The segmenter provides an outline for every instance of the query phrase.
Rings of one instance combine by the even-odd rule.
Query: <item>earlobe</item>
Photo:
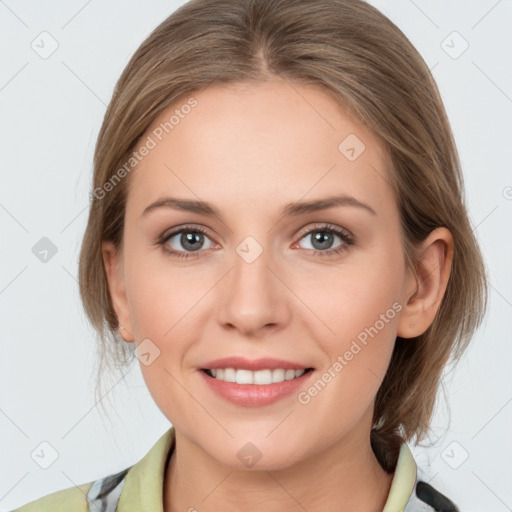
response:
[[[404,307],[397,328],[397,336],[404,338],[410,338],[418,336],[424,333],[432,323],[441,305],[449,279],[453,257],[454,247],[452,234],[447,228],[441,227],[431,232],[418,251],[418,258],[415,277],[411,273],[405,284],[403,299]]]
[[[105,271],[107,276],[109,291],[113,307],[115,311],[118,320],[120,333],[124,340],[128,342],[134,341],[132,323],[126,293],[122,263],[122,257],[111,242],[103,242],[102,247],[102,252]]]

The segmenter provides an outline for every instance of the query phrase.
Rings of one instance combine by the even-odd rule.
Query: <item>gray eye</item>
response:
[[[176,233],[169,238],[168,242],[172,249],[178,252],[183,252],[183,248],[186,251],[195,252],[203,248],[205,241],[210,239],[204,234],[200,232],[192,230],[186,230]]]
[[[312,240],[313,247],[304,247],[307,249],[320,250],[333,249],[333,242],[336,237],[341,240],[340,236],[327,229],[317,229],[311,231],[304,236],[301,240],[307,239],[308,240]],[[338,245],[342,245],[341,243]]]

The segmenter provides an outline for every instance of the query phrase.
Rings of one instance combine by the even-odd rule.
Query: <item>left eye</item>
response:
[[[336,228],[327,226],[311,229],[300,240],[312,240],[313,247],[306,247],[307,249],[311,249],[315,251],[315,253],[319,252],[326,253],[337,253],[353,243],[352,237],[346,232]],[[332,246],[336,237],[340,239],[341,243],[335,247]]]

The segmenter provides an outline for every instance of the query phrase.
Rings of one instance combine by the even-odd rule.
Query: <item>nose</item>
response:
[[[265,249],[253,260],[255,254],[250,252],[258,249],[253,245],[246,246],[240,245],[233,256],[231,270],[218,288],[218,304],[217,315],[218,321],[225,329],[238,330],[241,335],[255,337],[262,337],[270,331],[276,331],[285,327],[291,319],[291,311],[289,301],[290,293],[284,283],[288,282],[276,264],[271,255],[271,251]],[[243,251],[249,246],[249,251]]]

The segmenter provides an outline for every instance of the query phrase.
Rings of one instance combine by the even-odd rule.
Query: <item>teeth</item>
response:
[[[302,369],[298,370],[288,369],[274,369],[272,370],[268,369],[253,371],[242,369],[227,368],[223,369],[213,369],[209,370],[216,379],[228,382],[235,382],[239,384],[250,384],[265,385],[282,382],[286,380],[291,380],[299,377],[306,372]]]

